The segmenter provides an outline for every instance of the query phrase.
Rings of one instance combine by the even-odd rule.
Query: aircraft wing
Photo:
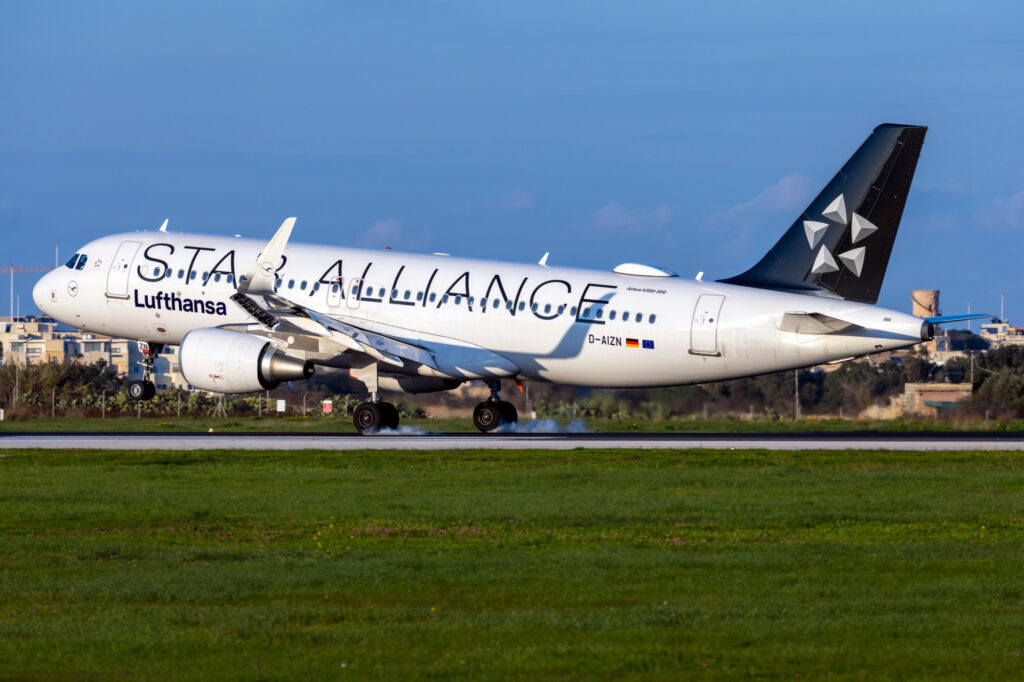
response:
[[[239,285],[231,300],[253,317],[257,322],[269,331],[327,339],[337,344],[342,352],[349,351],[362,352],[387,365],[402,367],[408,361],[437,369],[433,356],[427,349],[387,335],[362,329],[317,312],[274,291],[277,264],[280,260],[295,222],[295,218],[288,218],[280,227]]]

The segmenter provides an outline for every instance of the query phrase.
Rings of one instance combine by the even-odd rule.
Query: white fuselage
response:
[[[500,355],[519,370],[497,374],[568,384],[611,387],[642,387],[699,383],[807,366],[913,345],[921,341],[922,319],[869,304],[669,277],[627,275],[611,272],[294,243],[286,247],[284,264],[278,269],[278,294],[310,309],[357,326],[431,348],[480,348]],[[256,240],[158,232],[112,235],[93,241],[79,251],[87,257],[83,269],[58,268],[41,279],[33,294],[38,306],[58,320],[87,331],[175,345],[193,328],[251,324],[254,320],[230,298],[266,243]],[[846,333],[806,334],[779,329],[784,313],[820,313],[858,325]]]

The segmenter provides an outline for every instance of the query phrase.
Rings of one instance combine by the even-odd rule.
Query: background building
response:
[[[22,366],[29,364],[76,362],[93,363],[101,361],[116,369],[118,376],[130,380],[143,378],[142,355],[135,341],[75,330],[46,317],[0,317],[0,356],[3,364],[18,364]],[[177,347],[167,346],[155,363],[153,380],[159,390],[177,387],[191,389],[180,372]]]

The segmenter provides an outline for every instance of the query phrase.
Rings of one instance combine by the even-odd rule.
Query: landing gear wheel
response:
[[[148,392],[146,384],[149,382],[134,380],[127,383],[127,392],[128,398],[132,401],[139,401],[146,400],[152,397]]]
[[[501,416],[501,420],[502,424],[516,424],[518,421],[518,414],[514,405],[507,401],[499,401],[498,405]]]
[[[378,409],[381,415],[381,428],[397,429],[400,419],[398,410],[392,403],[380,402],[378,405]]]
[[[156,394],[156,388],[155,384],[151,381],[143,381],[144,387],[144,391],[142,400],[150,400],[154,398]]]
[[[382,413],[379,407],[382,404],[375,404],[371,402],[365,402],[356,407],[353,413],[353,422],[356,429],[360,434],[378,431],[382,425]]]
[[[475,408],[473,414],[473,422],[477,429],[484,433],[489,432],[497,428],[502,423],[501,414],[501,410],[498,402],[488,402],[479,403]]]

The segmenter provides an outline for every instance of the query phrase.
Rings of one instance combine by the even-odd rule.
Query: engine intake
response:
[[[308,379],[315,371],[311,362],[288,356],[262,337],[244,333],[215,328],[200,328],[191,331],[183,338],[180,348],[180,370],[190,385],[198,389],[226,393],[245,393],[272,389],[284,381]]]

